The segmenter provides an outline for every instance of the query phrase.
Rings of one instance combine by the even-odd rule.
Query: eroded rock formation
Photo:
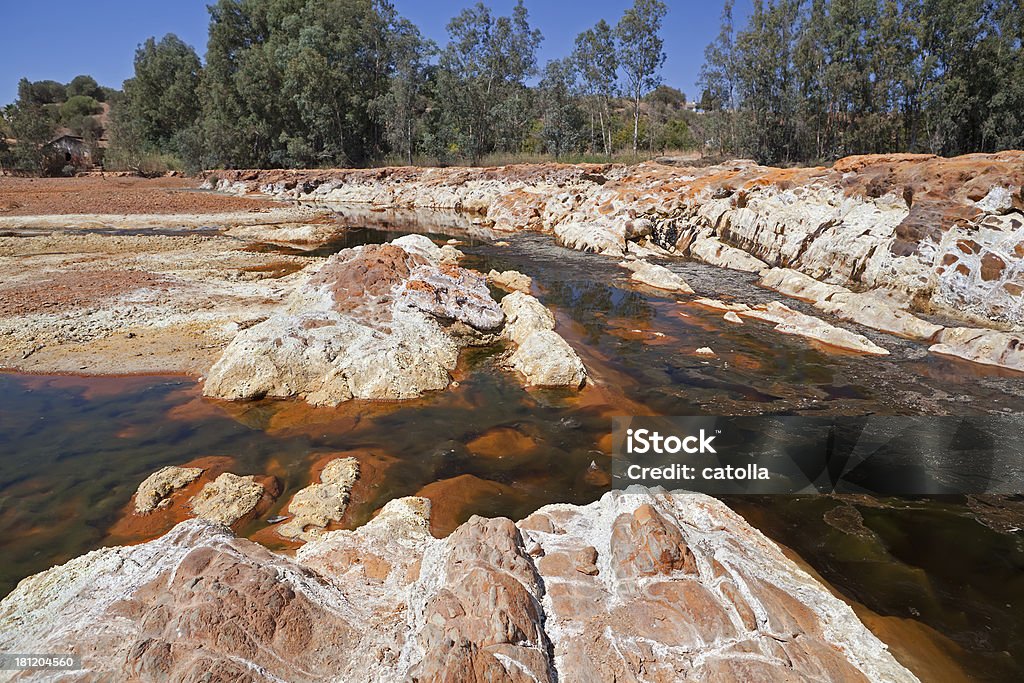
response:
[[[334,405],[352,399],[406,399],[448,387],[462,348],[494,342],[507,322],[502,307],[492,298],[483,275],[457,266],[454,246],[439,247],[421,235],[407,235],[388,244],[369,245],[343,250],[332,256],[296,290],[284,310],[237,334],[208,374],[204,388],[205,395],[234,400],[298,396],[315,405]],[[553,353],[549,347],[539,363],[521,365],[530,384],[579,387],[585,374],[547,371]],[[562,364],[580,360],[562,338],[551,332],[558,341],[552,342]],[[537,357],[527,349],[520,356]]]
[[[618,256],[650,253],[650,248],[752,273],[774,268],[788,269],[844,289],[817,302],[829,314],[927,342],[938,330],[908,318],[911,312],[938,312],[966,321],[966,328],[995,323],[1018,329],[1024,325],[1024,151],[946,159],[929,155],[859,156],[840,160],[830,168],[775,169],[738,161],[706,168],[679,168],[650,163],[636,165],[521,166],[478,169],[391,169],[320,171],[217,172],[208,178],[209,186],[236,192],[262,192],[283,198],[396,207],[434,207],[469,211],[478,223],[499,230],[542,230],[568,247]],[[1013,354],[978,352],[976,337],[951,333],[939,351],[1014,367],[1020,362]],[[959,345],[965,337],[973,346]]]
[[[915,681],[846,606],[786,558],[779,549],[717,500],[695,494],[611,493],[590,506],[550,505],[519,522],[474,517],[443,540],[428,533],[429,502],[418,497],[395,500],[358,531],[333,531],[301,547],[293,559],[278,555],[205,520],[185,521],[161,538],[141,545],[100,549],[25,580],[0,603],[0,651],[72,652],[82,657],[86,676],[147,681],[189,679],[208,672],[215,680],[362,681],[727,681],[744,680]]]

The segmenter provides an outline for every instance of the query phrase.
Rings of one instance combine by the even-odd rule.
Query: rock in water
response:
[[[433,538],[428,532],[429,501],[412,497],[389,502],[378,516],[357,531],[332,531],[300,548],[293,558],[278,555],[205,520],[188,520],[154,542],[97,550],[24,580],[0,604],[0,652],[71,652],[81,656],[84,677],[100,679],[189,680],[206,673],[216,680],[359,681],[681,681],[810,680],[916,682],[856,617],[853,610],[783,555],[780,549],[717,500],[698,494],[668,494],[636,489],[610,493],[589,506],[548,505],[520,522],[474,517],[445,539]]]
[[[546,387],[567,387],[575,389],[582,387],[587,377],[586,369],[577,353],[555,330],[555,317],[536,297],[520,292],[513,292],[502,299],[501,305],[506,317],[506,322],[502,335],[518,346],[509,359],[510,367],[525,377],[527,385]]]
[[[944,328],[913,315],[892,304],[882,292],[855,293],[841,286],[823,283],[795,270],[779,268],[774,268],[764,274],[759,284],[775,291],[811,302],[819,309],[841,319],[857,323],[877,330],[920,341],[930,341]]]
[[[410,235],[383,245],[370,245],[341,251],[330,258],[294,295],[287,310],[239,333],[209,372],[203,391],[207,395],[234,400],[299,395],[314,405],[334,405],[350,399],[407,399],[447,387],[461,348],[501,328],[505,314],[490,296],[483,277],[454,265],[441,263],[442,250],[425,237]]]
[[[774,300],[765,306],[754,307],[748,311],[740,311],[738,315],[773,323],[777,326],[773,329],[781,333],[805,337],[841,349],[874,355],[889,355],[889,351],[877,345],[864,336],[832,325],[818,318],[798,312]]]
[[[205,485],[196,496],[191,499],[191,508],[197,517],[229,526],[233,524],[253,511],[264,495],[264,488],[251,476],[240,476],[230,473],[223,473],[212,482]]]
[[[334,459],[326,465],[320,475],[320,481],[298,491],[293,497],[288,507],[288,512],[292,515],[291,519],[277,527],[277,532],[284,537],[308,541],[318,537],[329,523],[340,521],[348,504],[350,492],[359,475],[359,464],[357,459],[352,457]]]
[[[504,336],[517,344],[524,342],[533,332],[540,331],[553,330],[555,326],[555,319],[552,313],[537,299],[531,295],[518,292],[514,292],[502,298],[501,305],[506,317],[506,324],[503,332]]]
[[[631,279],[642,284],[659,289],[680,293],[689,294],[695,293],[682,277],[665,267],[645,261],[638,260],[636,261],[624,261],[620,265],[632,271]]]
[[[514,270],[509,270],[501,272],[492,269],[487,276],[488,280],[495,285],[510,292],[517,292],[529,293],[532,286],[532,279],[526,275]]]
[[[584,384],[587,374],[581,359],[567,342],[559,335],[551,330],[541,330],[531,333],[512,355],[510,361],[512,367],[524,375],[528,385],[546,387],[559,387],[580,388]]]
[[[735,324],[743,324],[742,320],[736,312],[732,311],[728,311],[723,315],[723,319],[728,322]]]
[[[198,478],[203,472],[203,468],[185,468],[174,466],[167,466],[158,470],[145,479],[139,486],[135,495],[135,509],[137,513],[142,514],[150,512],[160,505],[163,500],[172,492],[187,485]]]

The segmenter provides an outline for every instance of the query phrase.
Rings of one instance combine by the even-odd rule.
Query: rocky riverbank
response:
[[[636,165],[525,166],[481,169],[387,169],[319,171],[238,171],[209,173],[205,186],[241,195],[254,193],[320,203],[357,203],[376,207],[441,208],[468,212],[478,224],[500,231],[537,230],[551,233],[564,246],[618,256],[675,255],[748,272],[783,269],[844,291],[833,290],[817,301],[832,315],[905,337],[908,331],[940,353],[989,364],[1024,370],[1020,330],[1024,323],[1024,152],[1007,152],[946,159],[928,155],[865,156],[842,159],[829,168],[775,169],[741,161],[705,168],[675,168],[652,163]],[[931,328],[913,314],[945,316],[959,323]]]
[[[857,619],[852,610],[782,555],[778,548],[717,500],[694,494],[611,493],[589,506],[549,505],[519,522],[475,517],[441,540],[428,533],[429,501],[408,497],[390,502],[373,521],[354,531],[331,531],[305,544],[293,558],[275,554],[207,520],[187,520],[159,539],[136,546],[104,548],[27,579],[0,603],[0,650],[70,652],[81,656],[85,671],[65,674],[64,681],[103,677],[139,680],[188,679],[206,673],[216,680],[361,681],[470,681],[741,680],[916,681]]]

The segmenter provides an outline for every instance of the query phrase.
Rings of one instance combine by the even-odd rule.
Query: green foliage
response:
[[[50,104],[58,104],[66,100],[67,94],[65,86],[55,81],[49,80],[31,82],[23,78],[18,83],[18,102],[26,106],[36,106]]]
[[[525,6],[518,0],[510,17],[495,17],[487,6],[481,3],[462,11],[448,25],[450,42],[441,54],[437,84],[439,96],[441,144],[476,163],[485,154],[495,151],[521,151],[532,115],[530,94],[524,81],[536,72],[536,51],[542,39],[540,32],[530,27]]]
[[[716,152],[752,156],[768,164],[831,159],[851,154],[908,151],[952,154],[1003,149],[1024,144],[1024,70],[1021,49],[1024,8],[1015,0],[755,0],[749,24],[737,33],[732,27],[731,4],[727,4],[718,40],[708,46],[701,81],[703,92],[701,106],[708,118],[703,143]]]
[[[60,106],[60,115],[61,119],[66,125],[74,119],[98,114],[102,112],[102,107],[98,101],[91,96],[81,95],[75,95],[69,99]]]
[[[617,81],[618,59],[613,28],[602,18],[594,27],[581,33],[576,37],[574,49],[571,58],[578,73],[583,96],[592,121],[597,119],[601,135],[601,146],[605,154],[610,154],[612,146],[610,128],[610,103],[617,90]],[[594,127],[592,124],[588,150],[592,152],[597,149],[594,139]]]
[[[197,94],[201,69],[199,58],[193,49],[173,34],[168,34],[159,41],[150,38],[136,50],[134,76],[124,82],[124,95],[119,98],[114,108],[111,136],[112,157],[119,160],[140,159],[162,154],[179,154],[178,137],[183,131],[198,124],[201,110]]]
[[[633,153],[637,154],[639,141],[640,105],[643,94],[660,84],[659,70],[666,58],[663,48],[663,41],[660,35],[661,24],[667,12],[667,6],[660,0],[635,0],[633,7],[626,10],[615,29],[615,33],[619,43],[618,60],[625,76],[626,88],[633,100],[634,127],[633,132]]]
[[[576,101],[574,90],[575,75],[572,59],[550,60],[545,67],[539,86],[541,107],[541,130],[539,135],[545,150],[557,159],[567,154],[576,152],[580,149],[583,136],[583,114]]]
[[[104,89],[99,86],[95,79],[87,75],[78,75],[66,87],[66,95],[68,99],[78,96],[88,97],[101,102],[105,100],[106,96]]]
[[[5,116],[11,137],[17,141],[10,148],[8,154],[8,164],[11,169],[22,173],[39,174],[43,173],[44,152],[43,147],[53,136],[55,126],[52,120],[38,103],[19,101]]]

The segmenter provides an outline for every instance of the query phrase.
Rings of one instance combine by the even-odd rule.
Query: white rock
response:
[[[520,292],[512,292],[501,299],[501,307],[506,317],[506,322],[502,335],[520,345],[535,331],[553,330],[555,326],[555,316],[541,302],[531,295]]]
[[[940,333],[937,343],[930,347],[929,351],[940,355],[953,356],[978,363],[997,366],[1015,370],[1024,371],[1024,334],[958,327],[945,329]]]
[[[978,208],[987,213],[1005,213],[1013,208],[1013,200],[1012,191],[1009,187],[994,186],[989,191],[985,197],[975,203]]]
[[[665,267],[642,260],[624,261],[619,264],[632,271],[631,279],[642,284],[659,289],[686,294],[692,294],[693,290],[682,277]]]
[[[139,486],[135,495],[135,509],[137,513],[142,514],[152,511],[172,492],[187,485],[199,477],[203,473],[203,468],[185,468],[174,466],[166,466],[149,475]]]
[[[889,355],[889,351],[875,344],[864,336],[834,326],[818,318],[798,312],[778,302],[773,301],[763,307],[755,307],[740,315],[777,324],[775,330],[781,333],[805,337],[828,345],[847,350],[874,355]]]
[[[539,330],[533,332],[520,344],[509,360],[512,368],[523,374],[530,386],[580,388],[584,384],[587,374],[581,359],[567,342],[553,330]]]
[[[742,250],[726,244],[714,237],[699,237],[689,246],[689,253],[696,259],[708,264],[745,272],[760,272],[769,267],[766,263]]]
[[[743,324],[742,320],[736,312],[732,311],[729,311],[724,314],[723,319],[730,323],[739,324]]]
[[[191,508],[197,517],[229,526],[254,510],[264,493],[264,488],[251,476],[240,476],[230,473],[222,473],[213,481],[205,485],[190,501]]]
[[[532,285],[532,280],[529,276],[514,270],[509,270],[501,272],[492,269],[487,276],[489,282],[501,288],[511,292],[517,291],[526,293],[530,292]]]

